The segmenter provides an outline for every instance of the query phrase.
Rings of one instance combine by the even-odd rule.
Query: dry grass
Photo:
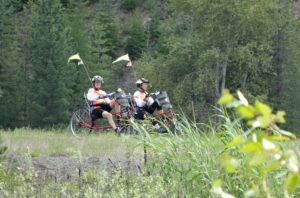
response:
[[[52,130],[48,131],[42,130],[35,130],[24,128],[21,129],[17,129],[13,131],[0,131],[0,135],[8,148],[8,152],[11,152],[20,154],[29,152],[38,155],[49,155],[72,154],[78,154],[84,156],[99,156],[108,157],[112,156],[117,157],[125,157],[126,155],[135,156],[143,151],[137,147],[137,140],[132,136],[123,135],[119,136],[112,132],[91,134],[91,135],[85,137],[79,138],[74,137],[69,130]]]

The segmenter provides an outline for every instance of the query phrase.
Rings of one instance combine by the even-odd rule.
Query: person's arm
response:
[[[106,98],[104,98],[104,100],[106,103],[110,103],[111,101],[108,97]],[[108,94],[104,91],[103,90],[103,95],[107,95]]]

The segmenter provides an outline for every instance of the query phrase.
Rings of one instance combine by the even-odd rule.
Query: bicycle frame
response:
[[[106,120],[102,118],[93,118],[89,103],[87,99],[86,94],[84,94],[84,97],[85,103],[87,107],[86,107],[88,110],[90,118],[90,121],[86,122],[84,121],[80,121],[79,124],[81,126],[91,130],[92,131],[99,131],[109,129],[113,128],[108,124],[108,123],[104,125],[100,124],[97,124],[96,121],[101,119]],[[114,120],[117,120],[114,118],[125,118],[126,114],[128,119],[133,115],[134,109],[133,110],[128,107],[128,106],[124,108],[119,112],[114,112],[110,113],[113,115]],[[130,104],[133,109],[133,105],[131,97],[130,99]],[[120,126],[120,119],[119,122],[116,122],[116,126]]]
[[[92,115],[91,117],[91,121],[90,125],[89,123],[79,123],[83,126],[92,130],[99,131],[99,130],[103,130],[113,128],[108,124],[104,125],[96,124],[95,122],[100,119],[104,119],[102,118],[92,118]],[[131,110],[128,108],[123,109],[122,111],[118,112],[113,112],[112,114],[114,118],[119,118],[117,117],[123,118],[124,115],[129,115],[131,114]],[[120,126],[120,123],[116,122],[116,126]]]

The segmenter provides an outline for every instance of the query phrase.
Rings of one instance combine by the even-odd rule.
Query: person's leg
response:
[[[140,111],[139,111],[135,113],[134,118],[138,120],[144,120],[144,112]]]
[[[157,111],[157,113],[159,117],[159,119],[163,119],[165,118],[164,113],[162,108],[158,103],[157,101],[154,101],[151,105],[146,107],[145,109],[148,113],[153,114],[156,109]],[[154,127],[158,130],[159,133],[163,133],[167,131],[166,130],[163,126],[160,125],[158,120],[154,120],[152,123]]]
[[[101,109],[94,109],[92,112],[92,120],[95,121],[97,119],[103,118],[102,117],[103,110]]]
[[[119,114],[121,110],[120,104],[115,100],[117,99],[113,99],[113,101],[112,99],[109,105],[115,110],[116,114],[116,115],[120,115]]]
[[[103,111],[102,113],[102,117],[107,119],[111,127],[115,130],[117,128],[115,122],[114,122],[112,114],[106,111]]]
[[[157,101],[155,101],[150,105],[145,108],[145,109],[148,113],[153,114],[156,109],[159,110],[157,111],[163,113],[162,107],[159,105]]]

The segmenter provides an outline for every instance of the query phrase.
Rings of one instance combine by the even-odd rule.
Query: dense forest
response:
[[[141,76],[151,80],[152,90],[166,90],[178,112],[182,112],[191,117],[194,109],[197,122],[207,122],[210,115],[216,114],[215,107],[225,87],[233,91],[240,90],[252,101],[258,100],[268,103],[276,109],[284,109],[287,114],[287,124],[283,127],[298,133],[300,126],[300,66],[300,26],[297,10],[298,1],[285,0],[131,0],[0,0],[0,128],[11,128],[27,126],[34,127],[50,127],[68,124],[73,108],[83,103],[82,94],[89,88],[90,84],[83,67],[67,62],[69,57],[78,52],[87,66],[91,75],[100,75],[104,77],[104,90],[113,91],[120,87],[131,93],[135,88],[135,80]],[[127,52],[133,61],[133,68],[127,68],[121,63],[112,66],[112,61]]]

